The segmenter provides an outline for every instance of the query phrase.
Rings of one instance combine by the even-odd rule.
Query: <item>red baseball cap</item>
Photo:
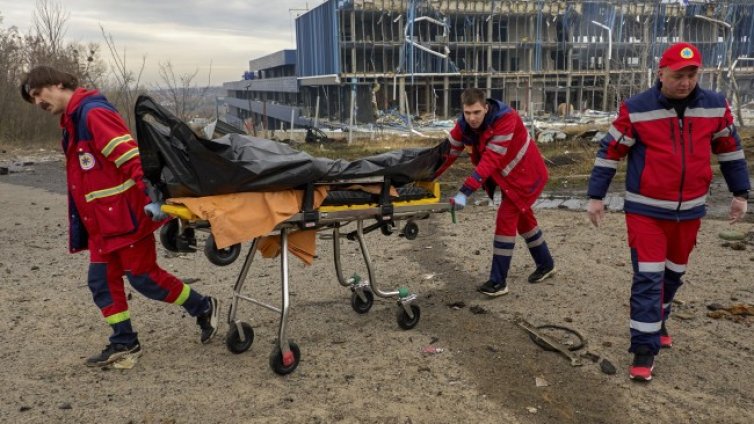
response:
[[[668,67],[673,70],[678,70],[690,66],[701,67],[702,61],[702,57],[700,52],[693,44],[687,43],[677,43],[666,49],[659,62],[659,67],[661,68]]]

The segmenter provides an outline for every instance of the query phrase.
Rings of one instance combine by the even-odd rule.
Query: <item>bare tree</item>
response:
[[[146,62],[146,55],[142,56],[142,60],[138,72],[133,71],[128,67],[125,47],[123,50],[122,57],[119,53],[114,40],[111,34],[105,32],[105,28],[99,25],[109,51],[112,61],[113,74],[116,84],[114,93],[110,93],[110,99],[124,115],[131,128],[134,128],[134,117],[132,112],[136,99],[140,92],[140,82]]]
[[[159,98],[170,109],[175,113],[178,118],[184,121],[188,121],[201,107],[203,99],[206,95],[210,87],[212,62],[210,62],[207,85],[203,87],[199,87],[193,82],[199,73],[198,68],[192,72],[180,73],[176,73],[170,60],[167,61],[159,64],[159,73],[161,80],[164,85],[157,83],[155,89]]]
[[[66,32],[66,23],[69,15],[60,4],[52,0],[41,0],[36,2],[36,8],[33,14],[33,24],[27,35],[20,34],[17,28],[13,27],[7,30],[0,28],[0,117],[0,136],[3,140],[44,141],[55,140],[59,135],[58,123],[44,116],[44,112],[31,108],[22,101],[18,87],[23,74],[33,67],[41,64],[53,66],[77,76],[80,81],[92,83],[101,80],[104,73],[104,66],[98,56],[99,46],[91,43],[85,46],[80,43],[65,43],[63,39]]]
[[[52,55],[58,54],[61,50],[63,46],[63,40],[67,31],[67,22],[70,15],[60,4],[51,0],[37,0],[32,18],[32,22],[35,33],[47,44],[49,51]]]

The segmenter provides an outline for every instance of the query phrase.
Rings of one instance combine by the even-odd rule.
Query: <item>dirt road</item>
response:
[[[267,363],[277,329],[276,315],[246,303],[239,314],[255,327],[256,338],[250,351],[235,356],[224,347],[225,323],[211,345],[201,345],[195,322],[178,307],[149,301],[131,289],[131,313],[146,353],[131,370],[86,368],[82,359],[104,347],[109,331],[92,302],[86,283],[87,255],[67,254],[66,201],[62,191],[62,164],[48,164],[55,179],[30,173],[0,176],[0,300],[5,312],[0,324],[0,358],[4,364],[0,421],[18,423],[197,423],[634,423],[638,422],[749,423],[754,419],[754,340],[750,317],[710,319],[708,305],[754,304],[752,245],[741,251],[723,247],[717,233],[730,228],[723,220],[705,219],[674,317],[668,323],[676,344],[657,358],[655,381],[641,385],[628,380],[628,300],[631,272],[622,214],[611,213],[601,229],[592,229],[582,213],[563,210],[539,211],[540,222],[557,261],[558,276],[536,286],[524,282],[532,266],[522,241],[516,244],[509,295],[489,301],[474,290],[488,275],[494,210],[486,206],[472,206],[460,213],[457,225],[444,213],[421,223],[417,240],[371,233],[367,241],[381,287],[406,286],[418,294],[422,321],[411,332],[398,329],[393,302],[378,300],[368,314],[358,315],[350,308],[350,292],[337,284],[332,263],[332,246],[326,239],[318,242],[318,258],[309,268],[296,261],[291,263],[292,309],[288,336],[302,348],[301,366],[284,378],[273,373]],[[617,375],[604,374],[595,362],[573,368],[563,356],[539,349],[513,321],[518,313],[533,323],[566,325],[587,337],[587,349],[610,360],[617,368]],[[226,310],[241,261],[224,268],[211,265],[202,254],[174,256],[159,248],[160,264],[184,278],[193,278],[200,291],[219,297]],[[250,274],[254,294],[277,303],[280,289],[278,261],[258,259]],[[355,242],[342,246],[346,271],[366,274]],[[752,228],[751,218],[735,228],[746,233]],[[433,354],[421,353],[429,345],[443,350]]]

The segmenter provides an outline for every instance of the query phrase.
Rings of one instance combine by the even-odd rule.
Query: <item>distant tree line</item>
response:
[[[182,119],[187,121],[199,112],[209,116],[215,111],[205,105],[214,103],[214,99],[204,99],[210,86],[198,87],[195,81],[199,71],[184,74],[175,72],[170,60],[159,64],[161,82],[148,87],[140,80],[147,59],[144,55],[138,70],[134,70],[126,63],[125,54],[120,53],[112,36],[101,27],[109,62],[108,67],[99,43],[91,42],[86,43],[65,41],[69,13],[56,0],[37,0],[29,32],[23,35],[16,27],[4,27],[3,16],[0,9],[0,142],[32,144],[48,143],[59,138],[60,131],[57,119],[51,119],[49,114],[24,102],[20,95],[19,84],[25,73],[36,65],[49,65],[70,73],[78,77],[81,86],[99,89],[115,105],[133,129],[133,106],[139,94],[148,93]]]

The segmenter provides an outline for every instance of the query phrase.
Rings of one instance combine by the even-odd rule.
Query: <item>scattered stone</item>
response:
[[[535,383],[536,387],[548,387],[549,385],[549,383],[543,378],[539,377],[535,377]]]
[[[481,255],[481,251],[479,250],[475,250],[473,253],[473,254],[478,256]]]
[[[40,269],[39,266],[33,265],[35,266],[33,266],[29,269],[32,271],[36,271]]]
[[[489,311],[485,308],[481,306],[476,305],[472,305],[470,308],[470,311],[474,314],[478,315],[483,314],[487,314]]]
[[[459,309],[465,308],[466,306],[465,302],[461,301],[455,301],[457,302],[448,303],[447,305],[449,308],[458,310]]]
[[[59,404],[58,408],[62,410],[68,410],[72,409],[72,405],[70,403],[66,402]]]
[[[732,242],[729,247],[733,250],[739,251],[743,251],[746,250],[746,243],[742,241],[735,241],[737,242]]]
[[[731,241],[741,241],[745,239],[746,235],[743,233],[738,231],[732,230],[727,230],[719,232],[719,237],[724,240]]]
[[[612,347],[612,342],[608,341],[604,341],[602,344],[603,347]]]
[[[711,311],[715,311],[726,308],[721,304],[717,303],[711,303],[707,305],[707,309]]]
[[[727,314],[728,316],[727,312],[721,309],[722,310],[718,310],[712,311],[707,313],[707,316],[714,319],[719,319],[725,317]]]
[[[569,317],[565,317],[564,320],[565,322],[572,323],[573,321],[573,319]]]
[[[674,317],[681,320],[690,320],[694,318],[693,313],[681,312],[677,312],[673,314]]]
[[[600,363],[600,368],[602,372],[609,375],[613,375],[616,374],[616,369],[614,365],[608,360],[604,357]]]
[[[197,282],[201,280],[202,279],[198,278],[188,277],[190,278],[185,278],[182,280],[184,283],[189,285]]]
[[[499,351],[496,347],[488,345],[486,348],[487,350],[493,353],[497,353]]]
[[[585,351],[580,354],[581,357],[589,360],[595,363],[599,361],[600,357],[599,355],[593,352],[589,351]]]
[[[528,412],[533,414],[537,413],[537,408],[533,407],[532,408],[531,406],[526,408]]]
[[[23,405],[19,408],[20,413],[21,412],[24,412],[32,409],[31,406]]]

